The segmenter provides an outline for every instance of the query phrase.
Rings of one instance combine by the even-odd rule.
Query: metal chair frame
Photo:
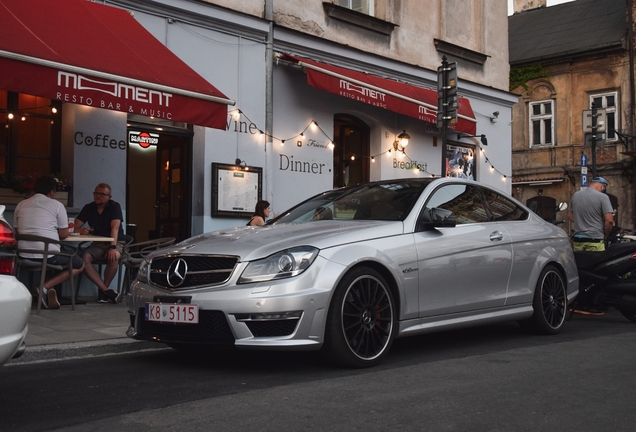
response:
[[[16,252],[17,262],[16,275],[20,268],[24,268],[30,272],[41,271],[40,283],[38,288],[37,314],[39,314],[41,309],[41,303],[40,299],[43,295],[44,283],[46,279],[46,273],[49,269],[61,271],[68,268],[69,274],[69,280],[71,296],[71,302],[72,310],[75,310],[75,296],[72,258],[78,253],[78,248],[67,243],[36,235],[22,234],[17,233],[16,236],[16,241],[25,241],[42,242],[44,245],[44,250],[23,248],[18,247]],[[69,258],[69,263],[63,266],[50,264],[48,261],[51,256],[63,256]],[[20,256],[21,253],[29,253],[42,255],[41,262]],[[50,245],[60,245],[60,251],[49,250]],[[63,248],[71,249],[73,253],[62,252]],[[30,279],[29,283],[32,284],[32,275],[28,275]]]
[[[134,243],[127,245],[122,256],[123,258],[120,262],[120,279],[121,277],[121,264],[126,267],[123,286],[118,283],[120,297],[128,292],[129,292],[131,280],[131,272],[138,269],[147,255],[154,251],[171,245],[176,241],[176,237],[165,237],[162,238]]]

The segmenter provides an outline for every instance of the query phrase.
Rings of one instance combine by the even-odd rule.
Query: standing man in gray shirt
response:
[[[613,215],[613,209],[609,198],[605,192],[607,187],[607,181],[602,177],[598,177],[591,180],[589,187],[576,192],[571,199],[571,208],[568,215],[570,220],[574,222],[574,226],[573,247],[574,251],[605,251],[605,241],[608,237],[614,224]]]

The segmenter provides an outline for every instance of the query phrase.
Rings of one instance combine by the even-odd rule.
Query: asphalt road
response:
[[[377,368],[362,370],[340,369],[324,365],[317,353],[233,351],[229,350],[191,356],[157,345],[139,344],[134,350],[113,348],[69,353],[71,359],[41,359],[0,368],[0,431],[259,431],[535,431],[633,431],[636,424],[636,325],[615,313],[600,318],[575,316],[558,336],[528,336],[514,323],[426,335],[396,340],[387,360]]]

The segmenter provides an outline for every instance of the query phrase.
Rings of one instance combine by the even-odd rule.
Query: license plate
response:
[[[146,303],[145,308],[145,320],[150,321],[166,323],[195,324],[199,322],[198,304],[177,304],[155,303]]]

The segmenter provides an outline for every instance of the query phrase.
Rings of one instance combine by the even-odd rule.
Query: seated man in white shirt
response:
[[[55,240],[63,240],[69,236],[68,218],[66,210],[63,204],[53,198],[58,184],[54,178],[47,176],[42,176],[36,179],[34,187],[35,194],[17,204],[14,214],[14,227],[17,233],[41,236]],[[44,295],[39,300],[45,308],[57,309],[60,307],[56,292],[53,287],[69,279],[68,271],[62,271],[44,282]],[[69,257],[50,255],[47,259],[47,263],[59,265],[68,265]],[[40,242],[34,242],[20,241],[18,247],[39,250],[44,250],[44,244]],[[77,276],[83,269],[84,265],[82,259],[77,256],[73,256],[73,274]],[[21,256],[30,260],[39,261],[43,258],[42,254],[22,254]],[[49,250],[60,251],[59,245],[49,245]]]

